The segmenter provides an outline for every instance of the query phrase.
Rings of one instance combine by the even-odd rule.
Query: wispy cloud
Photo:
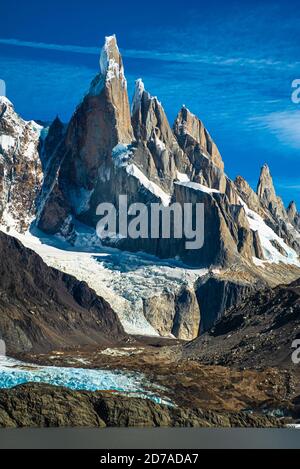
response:
[[[176,62],[198,64],[205,64],[227,66],[246,66],[258,68],[271,67],[282,67],[295,68],[300,66],[300,62],[288,62],[276,60],[269,58],[256,59],[245,57],[229,57],[211,54],[210,55],[197,53],[198,54],[191,54],[183,52],[175,52],[177,51],[168,52],[153,50],[125,49],[121,49],[121,52],[124,57],[142,59],[155,60],[169,62]],[[52,50],[60,52],[67,52],[94,55],[99,55],[100,47],[90,46],[84,46],[27,41],[13,39],[0,38],[0,44],[5,45],[38,49]]]
[[[287,189],[287,190],[291,190],[300,191],[300,184],[295,182],[296,183],[294,183],[289,180],[290,181],[284,181],[279,180],[275,181],[276,185],[280,188]]]
[[[267,115],[260,117],[254,119],[259,122],[260,122],[261,126],[272,132],[281,142],[297,149],[300,149],[300,109],[298,110],[292,111],[274,112]]]
[[[73,45],[65,45],[48,43],[40,42],[24,41],[16,39],[10,39],[0,38],[0,44],[7,45],[32,48],[52,50],[64,52],[70,52],[77,53],[90,54],[94,55],[99,53],[99,48],[95,47],[85,47]]]

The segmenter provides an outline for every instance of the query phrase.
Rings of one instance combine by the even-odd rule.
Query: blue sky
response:
[[[148,90],[159,97],[172,123],[181,105],[185,105],[202,119],[218,145],[225,162],[225,169],[231,178],[241,173],[255,188],[261,165],[268,162],[279,193],[287,204],[292,198],[300,205],[300,104],[294,104],[291,99],[291,82],[300,77],[300,2],[265,1],[256,6],[254,2],[216,1],[161,1],[155,0],[143,2],[61,1],[41,2],[9,0],[1,5],[1,19],[0,44],[0,78],[6,81],[8,97],[14,102],[17,111],[25,118],[51,120],[58,114],[67,121],[98,70],[98,57],[105,35],[116,34],[123,56],[130,97],[133,93],[134,79],[142,77]]]

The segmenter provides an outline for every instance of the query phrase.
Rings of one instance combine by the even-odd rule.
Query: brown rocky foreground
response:
[[[296,422],[299,417],[299,391],[298,387],[299,377],[293,369],[269,367],[262,369],[245,369],[223,366],[203,364],[195,359],[179,357],[177,352],[181,345],[167,344],[156,339],[151,343],[104,349],[93,349],[88,348],[74,351],[54,352],[50,355],[26,355],[26,360],[37,363],[60,366],[78,366],[82,367],[143,372],[148,381],[162,386],[161,396],[170,400],[175,404],[177,410],[162,406],[140,399],[129,398],[119,395],[104,393],[107,399],[114,398],[115,412],[122,412],[131,402],[135,413],[139,407],[142,415],[147,410],[156,408],[168,416],[168,425],[193,425],[204,426],[210,425],[219,426],[267,426],[271,425],[280,426],[287,423]],[[29,399],[37,399],[41,388],[34,385]],[[11,394],[16,391],[6,391],[5,400]],[[158,425],[166,424],[167,420],[159,420]],[[210,420],[212,415],[219,416],[217,420]],[[70,395],[87,395],[80,392]],[[87,393],[94,396],[100,393]],[[273,420],[274,415],[279,417]],[[57,397],[59,392],[55,391]]]
[[[68,350],[53,350],[48,353],[28,352],[18,353],[17,358],[37,364],[100,369],[122,370],[143,373],[149,382],[161,386],[160,395],[174,402],[174,407],[156,404],[148,400],[128,397],[118,392],[77,392],[43,384],[30,384],[19,386],[13,389],[0,391],[0,426],[211,426],[268,427],[300,422],[300,367],[291,360],[291,342],[299,337],[299,280],[287,286],[282,285],[273,289],[267,288],[259,292],[255,292],[237,306],[230,309],[211,331],[188,343],[171,339],[134,337],[129,343],[96,346],[92,345],[78,346]]]
[[[187,408],[168,407],[156,404],[149,400],[130,398],[106,392],[77,392],[58,387],[41,384],[28,384],[19,386],[13,389],[0,391],[0,427],[63,427],[67,426],[86,427],[160,427],[164,426],[169,427],[277,427],[282,425],[278,419],[268,416],[239,411],[234,413],[222,411],[218,412],[196,408],[191,409]]]

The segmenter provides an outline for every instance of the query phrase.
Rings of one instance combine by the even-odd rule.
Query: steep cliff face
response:
[[[242,198],[249,208],[259,214],[263,217],[267,217],[268,212],[262,205],[258,195],[250,186],[246,180],[241,176],[237,176],[234,182],[240,196]]]
[[[15,111],[11,102],[7,98],[0,96],[0,213],[1,223],[8,226],[13,226],[20,231],[25,231],[29,226],[35,216],[37,198],[41,188],[43,176],[42,171],[42,166],[39,154],[39,146],[42,127],[37,124],[33,121],[27,122],[20,118]]]
[[[192,158],[196,151],[201,154],[205,155],[211,160],[214,165],[222,171],[224,170],[224,165],[219,150],[201,121],[184,106],[183,106],[177,116],[173,127],[175,135],[182,149]]]
[[[297,209],[296,205],[294,201],[291,201],[287,209],[287,215],[290,222],[296,229],[299,233],[300,231],[300,215]]]
[[[89,92],[77,108],[68,126],[62,146],[56,150],[60,155],[61,163],[53,181],[44,207],[39,215],[39,226],[44,230],[52,233],[62,228],[67,218],[70,213],[91,225],[95,219],[96,207],[101,201],[109,201],[111,197],[111,186],[110,181],[113,176],[114,168],[112,154],[114,148],[119,144],[125,145],[130,144],[133,139],[133,135],[127,89],[127,84],[124,74],[122,59],[117,45],[115,36],[107,37],[100,58],[100,72],[92,82]],[[47,216],[47,210],[54,214],[56,210],[60,213],[54,216],[54,223],[50,223],[52,218]],[[58,209],[65,204],[65,210]]]
[[[135,93],[133,98],[132,109],[132,124],[136,140],[138,143],[138,149],[135,155],[135,160],[139,166],[143,169],[148,177],[156,181],[166,190],[170,192],[172,188],[173,181],[176,177],[176,164],[180,163],[184,158],[183,153],[180,149],[174,136],[163,108],[161,104],[156,97],[152,97],[145,89],[143,83],[140,78],[136,83]],[[145,154],[149,157],[145,159]]]
[[[135,251],[143,250],[163,258],[180,257],[185,261],[194,265],[215,265],[230,262],[239,254],[251,258],[253,240],[249,226],[235,207],[238,203],[238,194],[234,185],[224,173],[224,165],[218,150],[201,121],[184,107],[179,113],[172,131],[161,103],[146,91],[141,80],[137,81],[132,106],[132,116],[130,120],[127,92],[122,62],[115,37],[107,38],[100,59],[101,72],[93,81],[89,92],[77,109],[70,122],[64,138],[52,155],[51,171],[47,171],[43,191],[43,198],[38,217],[38,227],[51,234],[59,232],[72,239],[74,235],[72,217],[95,227],[97,221],[96,208],[100,202],[113,202],[117,207],[119,194],[127,194],[128,204],[142,202],[149,206],[153,202],[162,203],[165,207],[170,205],[171,199],[183,207],[186,202],[203,202],[205,210],[205,245],[203,249],[191,250],[186,249],[186,239],[120,239],[116,242],[118,247]]]
[[[200,323],[200,311],[194,290],[186,286],[182,286],[176,293],[168,290],[163,291],[161,295],[147,298],[143,300],[144,313],[145,317],[156,330],[163,336],[168,336],[172,335],[183,340],[191,340],[198,336]]]
[[[137,80],[130,115],[126,83],[122,61],[114,35],[106,39],[100,60],[100,72],[93,81],[89,91],[73,115],[62,142],[54,151],[53,161],[59,162],[45,178],[42,201],[38,216],[38,227],[51,234],[59,232],[72,241],[77,238],[73,223],[77,220],[95,227],[98,220],[96,209],[100,202],[112,202],[117,208],[119,194],[128,196],[128,204],[141,202],[150,207],[151,202],[157,202],[168,208],[172,202],[178,202],[183,208],[185,203],[203,203],[205,224],[204,243],[202,248],[195,250],[186,249],[186,239],[158,239],[144,238],[131,239],[118,236],[118,230],[111,239],[105,239],[105,243],[112,244],[122,249],[148,252],[162,258],[179,257],[185,262],[198,266],[228,265],[234,262],[252,262],[253,257],[263,260],[270,258],[265,251],[263,235],[256,223],[251,223],[251,210],[258,214],[280,236],[294,248],[297,244],[296,237],[289,234],[285,209],[276,195],[270,173],[266,165],[262,171],[256,195],[244,179],[239,178],[234,182],[225,174],[223,161],[216,145],[201,121],[185,107],[179,111],[172,130],[160,101],[146,91],[142,80]],[[279,246],[275,239],[272,250]]]
[[[229,308],[234,305],[238,305],[247,295],[257,289],[261,288],[263,285],[245,281],[223,277],[218,275],[208,275],[208,276],[199,280],[196,285],[196,294],[201,312],[201,324],[200,326],[201,334],[211,329],[215,322],[220,319]]]
[[[257,188],[257,194],[262,205],[267,211],[268,223],[280,237],[284,239],[299,255],[300,253],[300,241],[298,227],[294,223],[290,224],[290,218],[284,206],[282,199],[276,195],[272,177],[268,166],[264,165],[261,170]]]
[[[273,180],[268,166],[264,165],[261,170],[260,176],[258,181],[257,192],[254,192],[247,182],[239,175],[235,180],[235,185],[240,197],[247,205],[250,210],[260,215],[266,224],[289,246],[299,255],[300,253],[300,243],[298,218],[296,213],[296,209],[291,203],[288,210],[285,209],[281,198],[277,196],[274,186]],[[257,232],[257,238],[260,236]]]
[[[285,219],[286,217],[286,212],[281,198],[277,196],[275,190],[272,177],[268,165],[265,164],[262,168],[261,171],[257,187],[257,194],[260,201],[262,205],[268,209],[276,218]]]

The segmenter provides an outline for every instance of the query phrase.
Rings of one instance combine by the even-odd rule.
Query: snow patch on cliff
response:
[[[187,174],[179,172],[180,171],[177,171],[176,176],[178,181],[181,182],[190,182],[190,179]]]
[[[121,167],[125,167],[128,163],[133,154],[130,145],[119,143],[113,148],[112,152],[112,156],[113,162],[115,167],[119,168]]]
[[[246,203],[241,199],[239,199],[245,210],[248,221],[251,229],[258,232],[259,237],[262,247],[265,258],[267,262],[279,264],[281,262],[285,264],[292,264],[300,267],[300,264],[297,253],[282,240],[265,222],[262,217],[248,207]],[[276,249],[276,243],[282,248],[286,255],[283,254]],[[264,261],[254,259],[257,263],[261,265]]]
[[[211,194],[214,193],[220,193],[220,191],[216,189],[213,189],[211,188],[198,183],[192,182],[188,180],[189,181],[176,181],[175,184],[190,188],[191,189]]]
[[[166,207],[170,205],[171,197],[171,195],[165,192],[156,184],[148,179],[140,169],[134,164],[129,164],[126,168],[127,173],[131,176],[135,177],[143,187],[153,194],[153,195],[161,200],[162,204]]]
[[[12,148],[14,148],[16,144],[16,140],[12,136],[3,134],[1,135],[0,136],[0,148],[4,151],[8,151]]]
[[[143,82],[141,78],[139,78],[135,83],[135,90],[131,108],[132,115],[134,115],[134,114],[140,107],[142,96],[145,90],[145,87]]]

